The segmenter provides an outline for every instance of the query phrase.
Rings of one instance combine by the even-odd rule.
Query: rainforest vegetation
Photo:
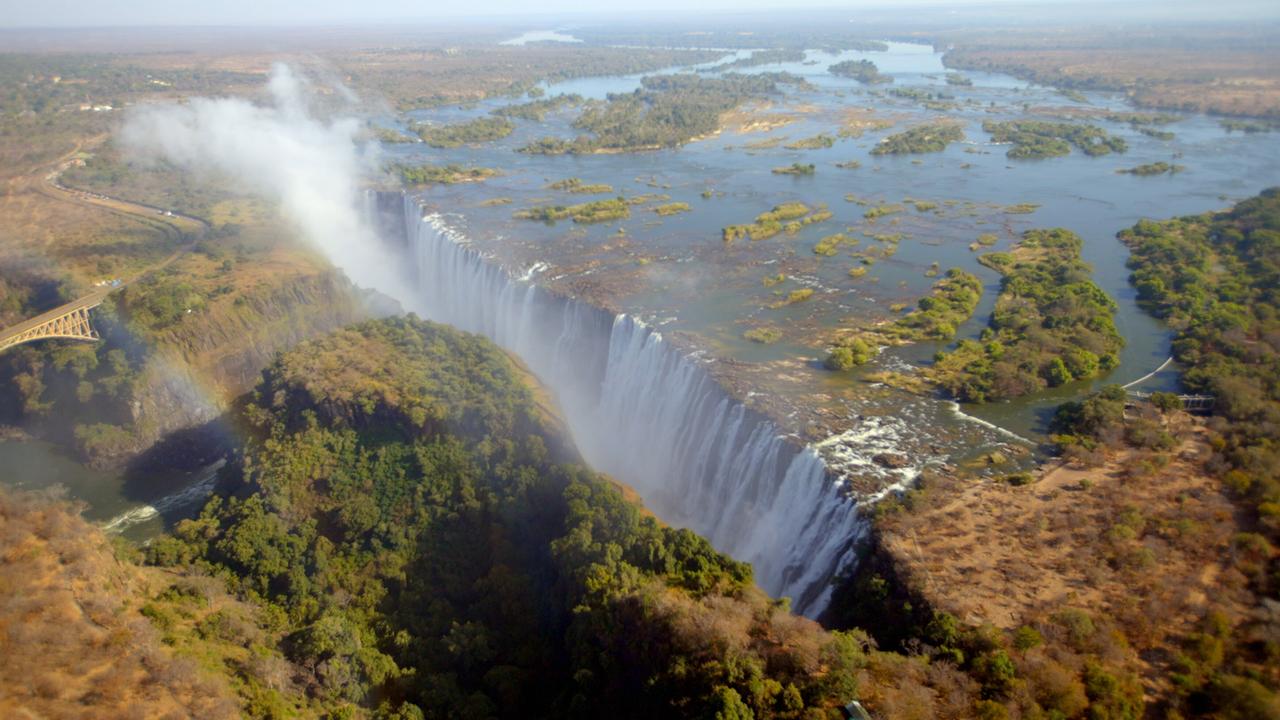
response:
[[[1071,381],[1094,377],[1115,367],[1123,341],[1111,319],[1116,309],[1114,301],[1090,279],[1090,267],[1080,259],[1081,237],[1060,228],[1027,231],[1010,252],[984,254],[979,261],[1002,274],[1001,290],[987,329],[979,340],[962,340],[954,350],[939,353],[927,377],[964,402],[983,402],[1021,396]]]
[[[577,464],[572,446],[542,410],[513,361],[486,340],[436,325],[404,318],[361,324],[302,346],[273,364],[238,419],[251,438],[225,480],[232,490],[147,550],[152,563],[176,567],[199,566],[224,577],[236,592],[265,608],[285,634],[285,653],[308,675],[306,685],[334,714],[348,717],[356,707],[378,708],[378,718],[453,717],[823,717],[855,695],[866,647],[858,634],[829,634],[772,603],[751,586],[751,568],[721,555],[690,531],[665,528],[626,499],[609,481]],[[274,718],[288,714],[277,692],[261,687],[250,714]]]

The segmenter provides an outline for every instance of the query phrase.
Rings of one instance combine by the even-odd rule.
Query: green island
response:
[[[816,170],[816,166],[812,163],[807,164],[797,163],[787,166],[775,167],[770,171],[774,174],[782,175],[805,176],[811,176],[815,174]]]
[[[914,127],[900,133],[890,135],[880,141],[870,152],[874,155],[885,155],[941,152],[951,143],[964,140],[964,131],[958,123],[946,122],[944,123],[932,123]]]
[[[850,160],[848,161],[840,162],[835,164],[835,167],[842,169],[858,169],[862,166],[860,161],[854,160]]]
[[[749,341],[761,344],[771,344],[778,341],[782,338],[782,332],[776,328],[770,327],[758,327],[747,330],[743,333],[743,337]]]
[[[924,375],[960,401],[978,403],[1017,397],[1075,380],[1092,378],[1115,367],[1124,342],[1113,322],[1116,303],[1090,279],[1090,268],[1080,257],[1082,238],[1069,231],[1059,228],[1028,230],[1009,252],[984,254],[979,261],[1003,275],[997,303],[980,341],[964,340],[952,351],[940,352]]]
[[[758,50],[746,57],[734,60],[712,67],[707,71],[712,72],[735,70],[740,68],[755,67],[763,65],[803,61],[806,57],[803,49],[781,48]]]
[[[610,96],[608,101],[587,106],[572,126],[583,133],[573,140],[543,138],[520,148],[521,152],[533,154],[551,154],[631,151],[676,147],[719,130],[722,115],[750,99],[773,95],[779,92],[779,85],[803,82],[799,77],[783,73],[770,73],[747,75],[731,73],[712,78],[689,74],[647,76],[641,79],[641,88],[632,93]]]
[[[1246,134],[1253,134],[1268,133],[1280,126],[1280,121],[1270,120],[1223,119],[1219,121],[1220,126],[1229,133],[1236,132],[1240,132]]]
[[[495,109],[490,113],[496,116],[540,122],[545,120],[548,114],[570,107],[576,107],[582,105],[586,100],[579,94],[562,94],[550,97],[537,99],[523,103],[508,105]]]
[[[854,79],[864,84],[885,84],[893,82],[893,77],[881,74],[874,62],[867,60],[848,60],[828,66],[828,72],[836,76]]]
[[[809,300],[815,291],[811,288],[800,288],[789,292],[785,297],[767,305],[771,309],[780,309],[787,306],[803,302]]]
[[[738,239],[747,238],[753,241],[767,239],[782,232],[795,233],[805,226],[824,221],[832,217],[832,212],[823,207],[813,208],[802,202],[790,202],[776,206],[771,210],[757,216],[754,223],[749,224],[725,226],[722,230],[722,238],[725,243],[731,243]]]
[[[592,224],[624,219],[630,217],[630,203],[622,197],[594,201],[568,206],[561,205],[539,206],[517,211],[514,215],[515,218],[541,221],[550,224],[560,220],[569,219],[578,224]]]
[[[691,211],[691,206],[685,202],[672,202],[655,206],[652,211],[661,216],[669,216]]]
[[[925,340],[948,340],[954,337],[959,327],[972,316],[981,298],[983,286],[977,277],[958,268],[952,268],[934,285],[930,295],[921,298],[913,311],[888,323],[859,331],[836,340],[824,364],[831,370],[846,370],[864,364],[874,356],[872,349],[878,345],[898,345]],[[866,268],[855,268],[865,273]]]
[[[405,134],[395,129],[379,126],[372,126],[371,124],[370,129],[374,138],[382,143],[389,144],[404,144],[415,143],[419,141],[417,137]]]
[[[1119,169],[1116,172],[1120,174],[1127,174],[1140,176],[1171,175],[1184,171],[1186,169],[1184,165],[1171,164],[1161,161],[1154,163],[1139,165],[1131,168]]]
[[[974,85],[973,81],[965,75],[955,72],[951,72],[945,75],[945,80],[948,85],[964,87],[970,87]]]
[[[1161,130],[1149,127],[1137,127],[1137,131],[1144,135],[1163,141],[1169,141],[1174,140],[1176,136],[1173,132]]]
[[[462,183],[482,181],[501,174],[496,169],[483,167],[465,167],[456,164],[440,165],[415,165],[395,164],[392,168],[404,184],[409,185],[444,184],[448,185]]]
[[[503,118],[484,117],[465,122],[438,126],[417,126],[416,131],[424,142],[435,148],[454,148],[466,145],[490,142],[504,138],[511,134],[515,126],[508,120]]]
[[[798,140],[784,145],[783,147],[787,149],[821,149],[833,147],[835,141],[834,137],[823,133],[818,135]]]
[[[1106,121],[1125,123],[1136,129],[1145,126],[1159,126],[1178,122],[1182,120],[1183,116],[1167,113],[1121,112],[1109,112],[1102,116]]]
[[[1014,146],[1006,153],[1009,158],[1020,159],[1034,159],[1067,156],[1072,145],[1089,156],[1098,156],[1126,152],[1127,144],[1122,137],[1110,135],[1098,126],[1030,120],[1012,121],[985,121],[982,127],[996,143],[1010,143]]]
[[[336,718],[354,703],[380,705],[377,718],[485,717],[515,705],[536,716],[555,716],[566,706],[591,716],[624,705],[640,716],[665,716],[675,708],[703,707],[711,716],[728,707],[767,714],[774,708],[834,707],[853,694],[857,668],[866,662],[860,633],[825,633],[814,623],[799,623],[752,585],[752,567],[721,555],[694,533],[662,526],[604,477],[585,468],[527,372],[482,338],[411,318],[364,323],[302,345],[275,361],[238,416],[249,432],[241,465],[226,475],[236,494],[212,499],[200,514],[146,548],[147,561],[179,573],[197,567],[217,575],[270,618],[286,654],[305,673],[312,700]],[[179,592],[143,610],[179,644],[217,633],[233,639],[248,631],[231,620],[184,630],[181,619],[199,599]],[[289,703],[262,671],[243,673],[248,717],[287,717]],[[724,652],[694,629],[731,608],[748,623],[734,630],[734,652]],[[794,654],[810,646],[823,662],[809,666]],[[786,623],[789,648],[768,640]],[[641,654],[620,652],[638,644],[649,648]]]
[[[575,194],[602,194],[613,193],[614,189],[611,185],[602,183],[592,184],[584,183],[580,178],[575,177],[551,183],[547,185],[547,189],[566,191]]]
[[[834,256],[838,254],[841,245],[857,245],[859,241],[855,238],[851,238],[844,233],[837,233],[823,237],[813,248],[812,252],[817,255],[824,256]]]

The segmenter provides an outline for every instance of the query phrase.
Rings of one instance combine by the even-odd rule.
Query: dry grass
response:
[[[1251,116],[1280,117],[1280,55],[1271,36],[1275,29],[1263,26],[1222,30],[1211,28],[1187,28],[1180,30],[1176,41],[1171,41],[1167,32],[1112,34],[1067,29],[1033,34],[1015,31],[956,38],[957,48],[946,56],[949,67],[1003,71],[1049,84],[1125,91],[1137,105],[1154,108]]]
[[[1039,622],[1061,608],[1079,608],[1113,618],[1135,650],[1149,696],[1166,692],[1172,659],[1182,640],[1211,607],[1239,622],[1254,602],[1245,576],[1233,566],[1232,539],[1242,528],[1232,505],[1202,466],[1210,454],[1203,428],[1191,425],[1184,415],[1183,439],[1163,468],[1150,472],[1151,453],[1129,449],[1114,454],[1097,468],[1053,466],[1033,484],[1017,487],[1002,482],[952,478],[932,482],[912,511],[889,515],[883,522],[886,548],[908,579],[934,607],[955,614],[966,622],[1008,629]]]
[[[198,670],[193,661],[175,657],[159,640],[156,630],[138,611],[147,583],[135,568],[118,562],[102,533],[71,513],[68,506],[41,498],[0,492],[0,678],[0,716],[11,718],[237,718],[238,706],[224,682]]]

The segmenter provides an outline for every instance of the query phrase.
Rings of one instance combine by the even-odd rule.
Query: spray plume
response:
[[[351,116],[324,120],[311,111],[309,84],[282,63],[274,65],[266,88],[272,102],[260,105],[238,98],[196,98],[183,105],[148,106],[132,113],[120,134],[125,145],[145,160],[164,159],[185,170],[219,176],[279,205],[285,217],[316,247],[360,286],[382,290],[406,305],[411,297],[388,250],[381,245],[361,208],[360,180],[374,171],[375,150],[358,142],[361,121]]]

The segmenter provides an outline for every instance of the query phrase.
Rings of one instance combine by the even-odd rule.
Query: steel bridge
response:
[[[1181,394],[1176,396],[1182,403],[1184,410],[1188,412],[1210,412],[1213,408],[1215,400],[1215,396],[1197,394],[1193,395]],[[1127,394],[1133,398],[1145,401],[1149,401],[1152,393],[1147,393],[1131,391]]]
[[[90,321],[89,311],[101,304],[112,288],[104,288],[88,295],[11,327],[0,332],[0,352],[18,345],[44,339],[67,339],[89,341],[96,341],[100,339]]]

